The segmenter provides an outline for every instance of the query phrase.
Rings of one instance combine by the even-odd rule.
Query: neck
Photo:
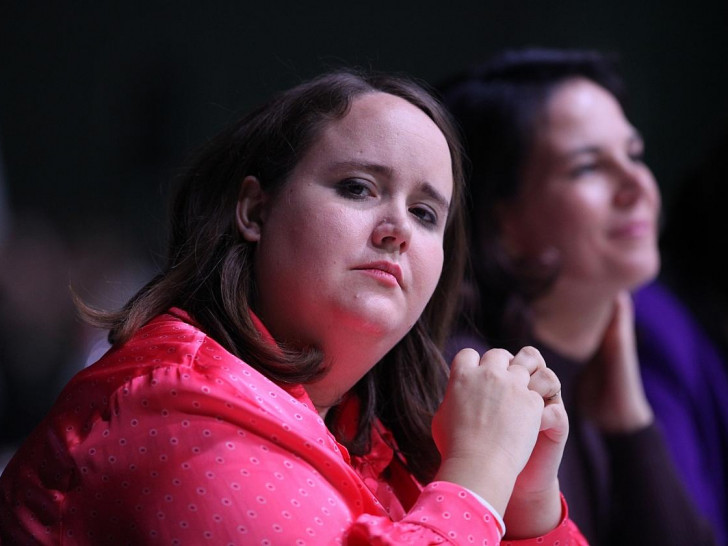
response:
[[[614,294],[597,291],[592,287],[581,287],[576,283],[557,283],[548,294],[538,299],[533,305],[534,322],[533,326],[535,335],[539,340],[566,357],[583,362],[588,361],[598,350],[612,314]]]
[[[350,336],[338,335],[320,345],[324,355],[326,371],[323,377],[304,386],[316,409],[323,420],[330,408],[336,406],[358,381],[376,365],[392,347],[393,343],[383,340],[381,336],[366,337],[359,335]]]
[[[356,323],[332,319],[326,323],[317,322],[298,326],[294,331],[288,331],[284,328],[276,329],[274,320],[259,313],[253,315],[253,319],[271,343],[281,340],[285,340],[294,346],[299,345],[315,347],[323,354],[324,377],[303,385],[321,419],[325,418],[330,408],[338,404],[354,385],[380,361],[397,343],[406,332],[384,328],[362,327],[361,323]]]

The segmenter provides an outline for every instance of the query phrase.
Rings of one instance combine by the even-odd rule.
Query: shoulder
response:
[[[302,409],[308,402],[302,387],[297,385],[284,387],[276,384],[248,364],[229,352],[204,332],[183,312],[173,310],[155,318],[136,332],[129,341],[108,351],[102,358],[77,374],[69,383],[61,394],[51,413],[53,417],[89,422],[113,412],[143,415],[149,412],[168,411],[199,412],[230,417],[239,414],[241,406],[255,408],[259,412],[290,414]]]

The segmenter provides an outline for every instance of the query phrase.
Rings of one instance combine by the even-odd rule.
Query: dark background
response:
[[[69,284],[91,302],[117,306],[150,276],[163,248],[165,190],[185,156],[226,123],[272,94],[334,66],[355,65],[406,73],[432,83],[503,48],[529,46],[592,48],[619,54],[630,93],[629,116],[646,138],[648,162],[658,177],[668,205],[674,188],[715,142],[728,122],[728,1],[624,0],[605,2],[528,0],[316,2],[270,1],[44,2],[0,1],[0,152],[4,169],[6,211],[0,210],[0,396],[0,440],[15,441],[40,417],[68,375],[83,364],[97,336],[80,325],[70,304]]]

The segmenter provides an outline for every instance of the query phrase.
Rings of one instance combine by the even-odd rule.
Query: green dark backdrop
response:
[[[187,152],[231,118],[274,92],[335,65],[354,64],[405,72],[432,82],[504,47],[528,45],[595,48],[620,54],[632,98],[631,117],[647,138],[648,157],[667,195],[686,168],[697,161],[725,124],[728,107],[728,2],[629,0],[602,2],[533,0],[314,2],[297,1],[59,2],[15,2],[0,5],[0,137],[10,201],[14,209],[37,208],[50,215],[63,230],[84,229],[98,216],[136,223],[130,230],[154,244],[144,233],[159,220],[160,189]]]

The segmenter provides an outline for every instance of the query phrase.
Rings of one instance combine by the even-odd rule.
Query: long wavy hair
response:
[[[625,107],[626,93],[619,71],[616,57],[589,50],[525,49],[502,52],[489,61],[454,76],[437,86],[442,99],[460,126],[468,160],[469,206],[472,272],[465,284],[465,303],[461,330],[475,330],[491,344],[517,350],[530,335],[531,321],[529,310],[532,301],[549,289],[559,273],[559,264],[552,261],[535,259],[516,261],[503,247],[497,211],[499,205],[515,198],[522,190],[522,173],[532,149],[537,126],[553,93],[567,81],[577,78],[586,78],[606,89]]]
[[[423,482],[430,480],[439,466],[439,455],[431,437],[431,419],[443,396],[448,369],[440,353],[452,325],[462,280],[467,247],[464,222],[462,156],[459,136],[445,108],[424,85],[404,77],[340,69],[283,92],[224,130],[201,149],[179,181],[171,206],[171,229],[165,267],[119,311],[109,312],[92,309],[78,302],[81,311],[88,322],[109,330],[112,344],[123,344],[146,322],[175,305],[187,311],[211,337],[232,353],[278,383],[306,383],[324,374],[323,355],[315,349],[288,346],[280,339],[281,350],[275,350],[262,341],[250,317],[256,288],[253,273],[254,245],[243,239],[236,226],[235,213],[241,181],[250,174],[256,177],[271,196],[284,187],[289,175],[328,123],[346,116],[356,96],[379,91],[403,98],[427,114],[444,134],[451,154],[454,185],[451,206],[444,236],[444,267],[434,294],[413,329],[353,388],[362,406],[355,436],[343,438],[337,428],[338,411],[330,411],[326,423],[354,455],[368,452],[372,428],[377,417],[392,431],[403,460],[413,474]]]

